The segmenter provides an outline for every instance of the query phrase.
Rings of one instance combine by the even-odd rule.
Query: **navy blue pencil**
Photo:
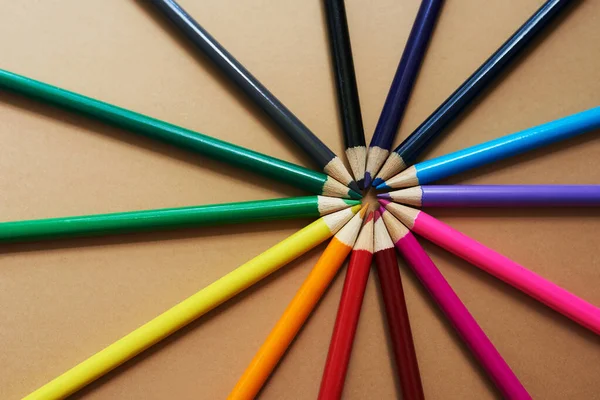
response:
[[[548,0],[493,54],[412,133],[391,153],[374,181],[372,186],[378,186],[391,177],[399,173],[413,163],[421,153],[481,92],[495,80],[509,63],[515,59],[522,51],[555,16],[573,0]]]
[[[442,5],[443,0],[423,0],[416,17],[383,107],[369,147],[364,182],[365,190],[370,186],[372,179],[377,173],[387,158],[400,124],[415,81]]]

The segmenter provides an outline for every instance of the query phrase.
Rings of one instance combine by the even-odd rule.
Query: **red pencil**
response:
[[[382,220],[380,212],[376,210],[374,218],[374,256],[376,263],[382,295],[384,301],[390,335],[392,340],[392,344],[402,392],[402,399],[407,400],[423,400],[424,396],[414,344],[400,275],[394,245]]]
[[[356,241],[351,255],[337,314],[327,358],[322,378],[318,400],[333,400],[341,398],[354,338],[359,318],[373,254],[373,213],[370,213]]]

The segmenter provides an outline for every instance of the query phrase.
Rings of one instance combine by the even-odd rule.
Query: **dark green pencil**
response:
[[[92,236],[203,226],[211,226],[272,220],[302,218],[314,218],[359,204],[359,201],[320,196],[301,197],[195,206],[103,214],[8,222],[0,223],[0,242],[19,242],[65,238]]]
[[[220,140],[159,120],[35,80],[0,69],[0,87],[68,109],[102,121],[203,155],[278,180],[319,195],[350,198],[361,198],[360,194],[353,191],[327,175]]]

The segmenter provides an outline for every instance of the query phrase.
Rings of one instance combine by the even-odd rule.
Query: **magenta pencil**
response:
[[[518,289],[597,334],[600,334],[600,309],[506,257],[476,241],[427,214],[418,210],[380,199],[381,204],[411,230],[450,252],[456,255]]]
[[[512,399],[531,399],[531,397],[509,366],[505,361],[441,273],[414,237],[406,227],[381,206],[380,210],[384,222],[395,246],[436,303],[441,309],[475,357],[480,363],[490,378],[505,398]]]

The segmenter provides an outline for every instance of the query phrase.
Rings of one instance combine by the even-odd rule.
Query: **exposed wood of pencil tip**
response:
[[[375,176],[379,171],[381,167],[388,157],[390,152],[386,149],[377,146],[369,147],[367,155],[366,170],[365,172],[368,172],[371,178],[375,177]]]
[[[317,196],[317,204],[319,213],[321,216],[335,212],[341,210],[348,208],[353,205],[348,202],[354,202],[351,200],[346,201],[342,199],[333,197],[321,196]]]
[[[415,221],[421,211],[413,208],[396,203],[391,202],[384,200],[379,200],[379,203],[389,212],[407,227],[410,229],[414,228]]]
[[[417,177],[417,171],[415,166],[411,166],[398,174],[388,179],[385,183],[388,187],[395,188],[399,188],[410,187],[418,185],[419,181]]]
[[[373,212],[370,212],[365,222],[354,245],[353,250],[359,250],[366,251],[373,254],[373,219],[374,217]],[[363,210],[368,210],[368,205],[363,206]]]
[[[334,234],[338,232],[359,210],[361,206],[357,205],[350,208],[346,209],[330,214],[321,217],[326,224],[329,228],[331,233]]]
[[[421,186],[417,186],[403,189],[387,193],[386,196],[381,196],[381,198],[388,198],[395,202],[406,204],[419,207],[422,206],[422,202],[423,192]]]
[[[343,226],[335,236],[337,240],[350,247],[354,245],[362,225],[362,221],[365,214],[368,208],[368,204],[366,208],[363,206],[357,214],[347,223]]]
[[[382,215],[382,219],[385,224],[388,233],[394,243],[406,236],[410,233],[409,229],[404,225],[389,212],[383,212]]]
[[[345,151],[349,164],[355,179],[358,182],[364,180],[367,151],[365,146],[357,146],[355,147],[347,148]]]
[[[384,250],[391,249],[395,246],[394,245],[391,239],[384,222],[380,211],[375,211],[374,236],[374,252],[376,253]]]
[[[323,168],[324,172],[343,184],[348,185],[355,184],[353,185],[357,187],[350,186],[351,189],[356,190],[360,190],[354,181],[352,177],[344,165],[340,158],[336,156],[330,160],[328,164]]]
[[[385,180],[393,176],[407,167],[401,156],[395,152],[391,152],[384,164],[377,175],[377,179]]]

